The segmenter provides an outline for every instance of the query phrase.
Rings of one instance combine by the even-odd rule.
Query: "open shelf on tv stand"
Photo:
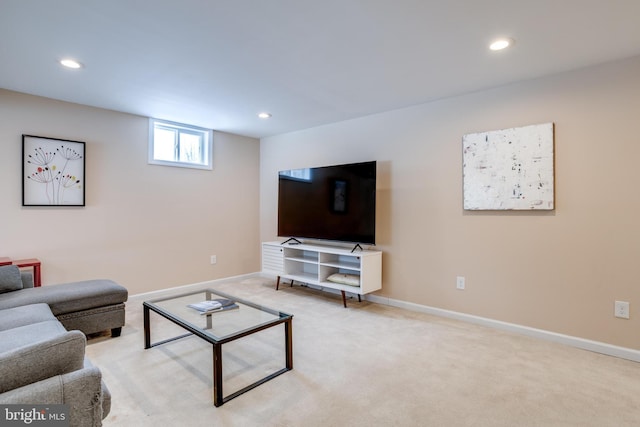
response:
[[[346,293],[356,294],[361,302],[361,296],[381,289],[381,251],[362,250],[355,252],[346,248],[334,247],[301,243],[265,242],[262,246],[262,272],[276,275],[276,290],[279,290],[280,280],[285,279],[295,281],[322,288],[337,290],[341,292],[344,307],[346,307]],[[350,284],[338,283],[334,280],[344,279]],[[332,275],[339,275],[340,279],[331,278]]]

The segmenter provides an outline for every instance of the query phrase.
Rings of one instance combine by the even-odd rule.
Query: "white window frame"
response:
[[[178,167],[212,170],[213,150],[213,134],[212,130],[194,126],[169,121],[149,118],[149,141],[148,164]],[[173,161],[155,158],[155,130],[157,126],[166,129],[175,130],[177,138],[176,144],[179,144],[179,135],[183,133],[195,135],[201,138],[202,152],[202,157],[200,162],[195,162],[181,161],[177,159]]]

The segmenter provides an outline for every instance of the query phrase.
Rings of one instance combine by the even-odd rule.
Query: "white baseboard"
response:
[[[361,296],[364,299],[376,303],[453,319],[516,333],[562,344],[610,356],[617,357],[637,362],[640,362],[640,351],[628,348],[553,332],[468,314],[418,304],[370,294]],[[262,274],[262,277],[273,278],[273,276]],[[323,289],[330,292],[335,290],[329,289]]]
[[[640,362],[640,351],[628,348],[552,332],[520,325],[443,309],[412,303],[374,295],[366,295],[366,300],[377,303],[438,316],[467,322],[520,334],[563,344],[582,349],[598,353],[621,358],[637,362]]]

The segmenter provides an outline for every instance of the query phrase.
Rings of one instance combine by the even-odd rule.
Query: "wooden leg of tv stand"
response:
[[[345,291],[341,291],[343,303],[343,305],[346,309],[347,307],[346,300],[346,296]],[[360,294],[357,294],[358,300],[358,302],[362,302]]]
[[[279,286],[281,279],[281,277],[279,276],[277,276],[276,285],[276,290],[279,290]],[[294,283],[294,282],[293,278],[290,283],[290,287],[293,287]]]

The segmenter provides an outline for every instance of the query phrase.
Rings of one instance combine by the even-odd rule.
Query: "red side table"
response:
[[[41,287],[41,263],[38,259],[32,258],[31,259],[13,260],[7,257],[0,257],[0,266],[5,265],[15,265],[20,268],[33,267],[34,287]]]

